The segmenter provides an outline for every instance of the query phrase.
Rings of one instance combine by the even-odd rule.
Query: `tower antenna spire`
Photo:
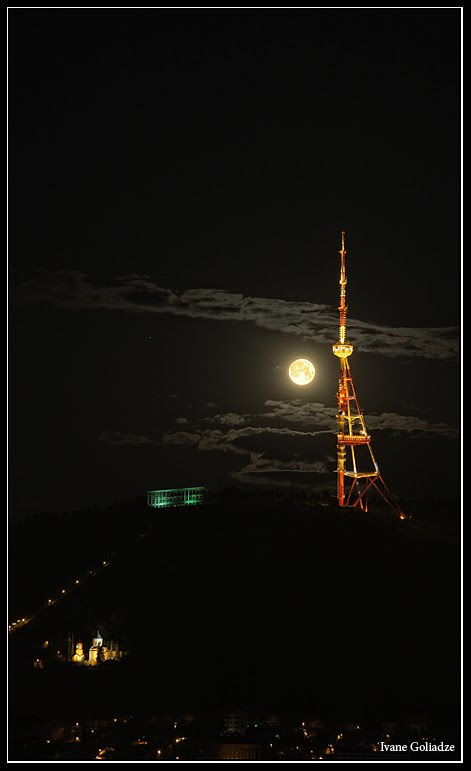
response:
[[[345,343],[346,335],[346,315],[347,311],[346,300],[346,288],[347,280],[346,276],[345,259],[346,254],[345,245],[345,230],[341,230],[341,248],[340,253],[341,259],[340,282],[339,280],[340,288],[340,301],[339,310],[340,314],[339,331],[339,342]]]
[[[340,269],[339,339],[333,346],[333,354],[339,358],[340,368],[339,386],[337,396],[338,410],[336,418],[338,427],[337,434],[337,498],[339,506],[358,507],[366,511],[368,507],[367,493],[374,488],[402,520],[406,515],[391,494],[382,477],[371,446],[371,437],[367,432],[364,418],[358,401],[348,360],[353,351],[353,345],[348,342],[346,327],[347,312],[346,297],[346,286],[347,282],[345,260],[346,255],[345,242],[345,230],[341,230]],[[347,457],[351,464],[351,468],[347,468]]]

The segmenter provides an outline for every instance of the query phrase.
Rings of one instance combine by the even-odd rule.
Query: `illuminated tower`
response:
[[[340,373],[337,397],[338,406],[337,421],[338,425],[337,438],[337,497],[339,506],[359,507],[367,511],[367,494],[373,486],[382,497],[401,519],[407,518],[398,504],[392,496],[381,476],[371,445],[371,438],[367,433],[364,418],[358,402],[348,360],[353,351],[353,347],[348,341],[346,331],[347,306],[346,304],[345,231],[341,231],[342,238],[340,254],[341,260],[340,274],[339,339],[333,346],[333,354],[339,358],[340,366]],[[350,461],[351,467],[346,469]]]

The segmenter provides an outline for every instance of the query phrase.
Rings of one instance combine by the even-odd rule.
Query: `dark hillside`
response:
[[[208,507],[151,511],[138,501],[84,517],[75,541],[68,541],[68,561],[59,542],[54,545],[58,557],[53,570],[44,553],[44,582],[50,587],[67,583],[59,572],[69,564],[67,580],[101,558],[104,548],[111,563],[75,588],[56,605],[47,608],[11,637],[10,663],[13,670],[12,709],[53,714],[162,709],[170,705],[196,709],[217,708],[236,702],[274,710],[313,705],[326,715],[361,711],[379,713],[426,711],[446,715],[456,709],[459,678],[459,611],[460,577],[457,544],[433,536],[422,521],[401,522],[388,513],[369,513],[239,496]],[[130,654],[120,663],[109,662],[92,671],[53,661],[42,671],[31,666],[45,638],[65,654],[68,631],[88,643],[97,627],[104,636],[116,638]],[[40,593],[40,575],[31,593]]]

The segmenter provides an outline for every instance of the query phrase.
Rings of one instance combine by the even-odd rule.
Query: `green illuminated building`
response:
[[[154,508],[179,507],[183,506],[200,505],[206,502],[208,490],[203,486],[195,487],[179,488],[147,491],[147,505]]]

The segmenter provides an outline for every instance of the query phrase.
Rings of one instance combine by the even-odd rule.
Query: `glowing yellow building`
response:
[[[104,639],[98,630],[96,635],[93,639],[89,651],[88,659],[85,658],[82,642],[78,642],[76,646],[76,652],[72,657],[72,661],[77,664],[83,664],[86,666],[95,666],[103,661],[114,660],[118,660],[122,658],[122,652],[119,647],[118,643],[114,641],[110,641],[105,645]]]
[[[85,660],[85,655],[83,651],[83,646],[82,642],[78,641],[76,645],[76,651],[74,655],[72,657],[72,661],[76,663],[83,663]]]

